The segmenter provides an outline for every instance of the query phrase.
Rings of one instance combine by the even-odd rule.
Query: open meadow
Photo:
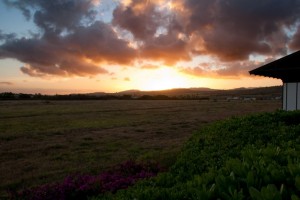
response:
[[[95,174],[130,159],[142,161],[147,160],[154,160],[167,167],[173,164],[179,151],[193,132],[208,123],[230,117],[262,112],[270,112],[281,108],[281,101],[270,100],[263,100],[250,102],[236,101],[229,102],[225,101],[173,100],[120,100],[98,101],[0,101],[0,197],[4,195],[6,189],[11,188],[16,189],[61,180],[67,175],[75,173],[86,173]]]

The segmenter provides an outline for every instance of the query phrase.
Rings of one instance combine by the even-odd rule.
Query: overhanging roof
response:
[[[284,82],[300,82],[300,51],[296,52],[286,56],[267,64],[255,69],[251,71],[249,71],[250,74],[263,76],[276,78],[280,79]]]

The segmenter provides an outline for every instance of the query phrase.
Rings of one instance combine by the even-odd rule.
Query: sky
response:
[[[50,0],[0,0],[0,92],[58,94],[100,92],[116,92],[133,89],[146,90],[158,90],[174,88],[207,87],[217,89],[229,89],[243,87],[260,87],[278,85],[282,84],[281,80],[250,75],[248,71],[300,49],[300,0]]]

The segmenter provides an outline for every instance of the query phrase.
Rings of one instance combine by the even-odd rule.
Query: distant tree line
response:
[[[226,94],[208,94],[204,95],[190,94],[186,94],[176,95],[170,96],[162,94],[156,94],[150,95],[146,94],[142,95],[120,94],[116,93],[117,94],[105,94],[101,95],[85,94],[77,94],[57,95],[59,94],[53,95],[46,95],[38,93],[34,94],[16,93],[8,92],[0,93],[0,100],[189,100],[210,101],[208,100],[219,101],[240,100],[240,101],[249,99],[262,100],[268,100],[281,99],[281,95],[273,94],[244,95],[240,94],[241,95],[234,95],[234,96]]]
[[[97,95],[79,94],[57,95],[59,94],[53,95],[44,95],[39,93],[33,94],[18,93],[6,92],[2,92],[4,93],[0,93],[0,100],[178,100],[182,99],[197,100],[209,100],[209,97],[200,97],[189,95],[172,96],[162,95],[146,95],[136,96],[127,94],[121,95],[108,94],[104,95]]]

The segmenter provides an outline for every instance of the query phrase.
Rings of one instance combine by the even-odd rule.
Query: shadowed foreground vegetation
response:
[[[300,112],[291,112],[277,111],[279,112],[235,118],[218,122],[203,128],[197,132],[188,140],[175,163],[167,173],[163,173],[152,179],[141,182],[129,189],[120,191],[115,194],[108,194],[94,198],[94,200],[105,199],[199,199],[203,200],[208,199],[253,199],[257,200],[290,199],[295,200],[300,198]]]
[[[195,130],[210,122],[235,116],[267,111],[274,111],[282,106],[280,101],[230,102],[194,101],[175,100],[169,101],[66,101],[36,101],[0,101],[0,108],[0,196],[5,196],[6,189],[18,190],[39,185],[63,180],[66,176],[76,173],[97,174],[127,160],[147,161],[154,160],[166,167],[172,166],[183,145]]]

